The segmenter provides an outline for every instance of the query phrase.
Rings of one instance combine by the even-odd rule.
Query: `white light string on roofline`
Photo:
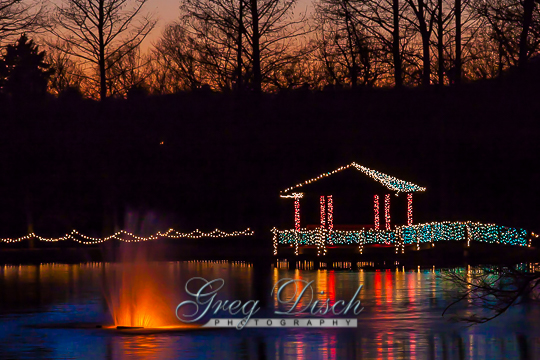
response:
[[[70,239],[82,244],[95,244],[102,243],[109,240],[114,239],[125,242],[139,242],[143,241],[156,240],[160,238],[189,238],[196,239],[206,237],[217,238],[221,238],[239,236],[251,236],[255,233],[248,228],[243,231],[236,231],[229,233],[216,229],[210,232],[202,232],[198,229],[189,233],[182,233],[170,228],[166,233],[158,232],[157,234],[146,237],[137,236],[124,230],[121,230],[112,235],[102,238],[89,237],[80,233],[76,230],[72,230],[72,232],[61,237],[55,238],[45,238],[32,233],[22,237],[16,238],[0,238],[0,242],[9,243],[15,243],[34,238],[36,238],[41,241],[51,242],[64,241]]]
[[[293,197],[295,196],[284,194],[290,191],[303,186],[314,182],[326,177],[328,177],[340,171],[353,167],[374,179],[390,190],[395,191],[397,193],[402,192],[407,193],[421,191],[425,191],[426,188],[398,179],[397,178],[383,173],[360,165],[354,162],[348,165],[340,167],[330,172],[323,173],[318,176],[281,191],[281,197]]]
[[[304,194],[302,193],[293,193],[289,195],[280,195],[281,198],[291,198],[298,199],[302,198]]]

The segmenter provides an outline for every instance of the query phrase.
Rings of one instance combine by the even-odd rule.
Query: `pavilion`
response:
[[[365,245],[395,247],[395,253],[404,253],[406,245],[420,250],[421,245],[432,248],[437,241],[463,241],[468,247],[472,241],[511,245],[530,246],[531,240],[526,230],[506,227],[494,224],[485,224],[471,221],[453,222],[446,221],[417,224],[413,223],[413,193],[426,191],[426,188],[363,166],[354,162],[302,182],[281,191],[279,197],[294,200],[294,228],[286,230],[272,229],[274,249],[274,255],[277,255],[279,246],[294,247],[294,253],[298,256],[300,247],[316,248],[318,256],[327,254],[327,247],[357,247],[361,255]],[[366,223],[355,228],[346,228],[334,222],[334,197],[326,191],[319,195],[320,224],[302,227],[300,210],[301,200],[306,198],[306,193],[302,191],[306,186],[321,181],[347,169],[361,172],[367,178],[366,188],[361,190],[371,198],[372,206],[370,224]],[[401,223],[393,222],[391,214],[392,194],[397,196],[402,193],[406,195],[406,213]],[[381,204],[385,207],[381,216]]]
[[[397,194],[402,193],[407,193],[407,225],[413,225],[413,198],[412,196],[414,192],[424,192],[426,188],[365,167],[354,162],[348,165],[343,166],[333,171],[325,173],[286,189],[280,192],[280,198],[294,198],[294,218],[295,230],[299,231],[301,229],[300,218],[300,201],[304,196],[304,192],[297,192],[303,187],[322,179],[332,176],[341,171],[349,169],[353,169],[359,171],[381,185],[381,188],[384,194],[373,194],[373,228],[378,231],[381,227],[380,205],[384,197],[384,228],[391,231],[392,227],[390,212],[391,202],[391,193]],[[320,195],[320,227],[323,229],[334,230],[334,203],[332,195]]]

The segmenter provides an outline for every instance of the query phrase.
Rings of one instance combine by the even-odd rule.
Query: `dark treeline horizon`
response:
[[[31,230],[43,236],[60,236],[74,228],[93,236],[108,235],[117,228],[126,228],[128,213],[154,217],[156,231],[171,227],[181,231],[221,229],[227,231],[255,228],[259,239],[271,239],[270,228],[293,228],[293,201],[279,198],[279,191],[322,173],[353,162],[426,187],[426,192],[414,196],[415,223],[431,221],[478,221],[522,228],[538,232],[538,103],[539,69],[524,76],[517,72],[497,80],[482,81],[453,88],[311,92],[304,89],[278,94],[249,95],[240,98],[235,95],[202,91],[101,102],[69,97],[33,103],[1,102],[0,161],[2,168],[0,182],[2,229],[0,237],[18,237]],[[336,200],[335,224],[343,224],[348,211],[373,207],[371,203],[355,203],[354,198],[347,205]],[[368,224],[373,220],[361,218],[357,223]],[[302,207],[304,216],[315,210]]]
[[[499,77],[510,68],[524,69],[532,62],[537,62],[540,48],[540,12],[537,0],[315,0],[310,15],[300,9],[297,0],[178,0],[178,20],[167,25],[154,43],[143,51],[141,44],[155,28],[157,19],[148,9],[152,0],[63,0],[55,3],[2,0],[0,8],[0,45],[3,49],[0,66],[0,93],[9,97],[18,96],[8,84],[14,76],[15,63],[30,63],[31,53],[42,54],[39,64],[27,65],[27,71],[40,71],[47,82],[46,91],[55,95],[79,93],[89,98],[126,97],[131,93],[166,94],[204,89],[241,94],[282,91],[302,88],[314,91],[332,88],[408,87],[437,85],[444,86]],[[26,52],[23,46],[9,54],[9,45],[17,47],[23,33],[40,47]]]

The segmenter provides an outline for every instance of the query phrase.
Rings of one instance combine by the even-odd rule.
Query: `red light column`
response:
[[[391,230],[391,226],[390,207],[390,194],[386,194],[385,197],[385,222],[386,230]]]
[[[324,229],[326,224],[326,207],[325,196],[320,196],[320,212],[321,228]]]
[[[379,230],[380,224],[380,220],[379,207],[380,209],[379,202],[379,197],[378,195],[374,195],[374,226],[376,230]]]
[[[407,196],[407,225],[410,226],[413,224],[413,197],[412,193],[408,193]]]
[[[333,230],[333,200],[332,195],[328,195],[330,196],[327,196],[327,218],[328,228],[329,230]]]
[[[295,211],[295,230],[298,231],[300,230],[300,199],[297,197],[295,197],[294,207]]]

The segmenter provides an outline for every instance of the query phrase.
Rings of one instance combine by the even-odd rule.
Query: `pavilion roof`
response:
[[[328,177],[340,171],[350,168],[354,168],[362,172],[381,184],[391,191],[407,193],[413,192],[424,191],[426,190],[426,188],[397,178],[369,168],[365,167],[354,162],[352,163],[338,168],[330,172],[324,173],[314,178],[310,179],[288,188],[280,192],[281,196],[288,197],[294,197],[299,194],[292,192],[294,190],[298,190],[303,186],[317,181],[323,178]]]

